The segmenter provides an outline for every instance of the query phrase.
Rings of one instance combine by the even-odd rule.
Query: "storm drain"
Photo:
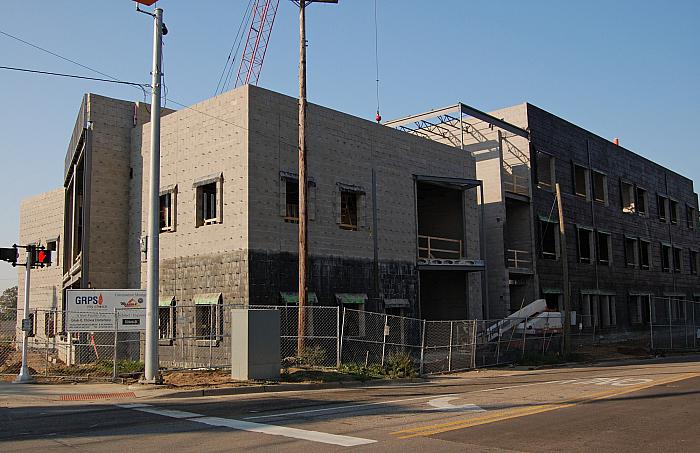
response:
[[[75,401],[98,400],[105,399],[128,398],[135,398],[135,392],[118,392],[116,393],[111,393],[75,394],[61,395],[59,400],[64,401]]]

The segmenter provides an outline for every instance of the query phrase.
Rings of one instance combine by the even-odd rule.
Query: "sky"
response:
[[[619,137],[622,145],[694,180],[696,193],[700,184],[697,132],[700,122],[700,1],[595,0],[575,1],[547,0],[376,0],[381,114],[385,120],[461,102],[488,111],[528,101],[606,138]],[[0,169],[0,248],[18,242],[19,200],[62,186],[64,157],[83,93],[90,92],[137,101],[144,100],[142,91],[134,87],[0,70]],[[131,0],[35,0],[29,3],[4,1],[0,6],[0,30],[121,80],[149,84],[152,46],[152,20],[136,11]],[[375,50],[375,0],[340,0],[337,5],[311,4],[307,13],[308,101],[372,120],[377,108]],[[187,105],[213,96],[249,0],[160,0],[169,32],[164,41],[164,70],[169,99]],[[290,0],[281,0],[259,85],[295,97],[298,91],[298,11]],[[0,34],[0,65],[97,77],[102,76]],[[0,289],[16,284],[16,269],[0,261]]]

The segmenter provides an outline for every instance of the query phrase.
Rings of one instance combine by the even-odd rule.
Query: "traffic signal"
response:
[[[7,261],[11,263],[14,267],[16,264],[18,255],[16,246],[9,248],[0,248],[0,260]]]
[[[34,247],[31,251],[32,259],[32,267],[42,267],[51,265],[51,250],[45,250],[42,248],[38,248]]]

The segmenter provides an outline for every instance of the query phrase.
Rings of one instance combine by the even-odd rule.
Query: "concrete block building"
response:
[[[614,142],[603,138],[531,104],[527,103],[488,113],[460,104],[389,122],[389,126],[470,151],[476,160],[477,178],[485,182],[485,258],[488,265],[488,294],[492,317],[504,317],[537,298],[546,298],[551,309],[561,308],[564,285],[569,284],[572,306],[582,327],[614,331],[645,328],[652,318],[675,320],[691,314],[671,307],[672,313],[654,313],[653,298],[669,297],[679,300],[700,300],[698,198],[690,179],[638,155]],[[561,188],[570,281],[564,282],[559,240],[559,222],[554,190],[556,182]]]
[[[480,240],[482,212],[477,198],[482,184],[476,178],[475,157],[459,149],[313,104],[308,106],[307,135],[308,157],[310,299],[318,305],[334,305],[434,319],[482,318],[487,295],[481,289],[485,269]],[[247,85],[179,111],[164,111],[161,123],[160,269],[161,335],[166,344],[176,328],[181,335],[197,335],[209,329],[224,329],[224,320],[207,323],[198,312],[219,313],[215,307],[225,304],[270,305],[293,303],[297,296],[298,181],[297,170],[297,99],[256,87]],[[60,232],[60,267],[36,272],[52,272],[59,294],[69,288],[143,288],[146,280],[147,198],[150,130],[148,105],[87,94],[83,98],[66,156],[63,187],[50,199],[63,222],[31,219]],[[31,306],[46,304],[44,296],[32,296]],[[172,306],[189,307],[174,320]]]

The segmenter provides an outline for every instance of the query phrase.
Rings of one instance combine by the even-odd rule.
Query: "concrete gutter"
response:
[[[209,387],[189,389],[175,389],[165,386],[146,386],[139,384],[128,385],[128,390],[138,391],[138,397],[146,397],[149,390],[154,390],[153,398],[185,398],[230,395],[254,394],[318,390],[343,388],[374,387],[388,385],[401,385],[415,383],[426,383],[429,379],[419,378],[408,378],[406,379],[378,379],[363,381],[356,380],[321,383],[289,383],[256,385],[233,387]]]

